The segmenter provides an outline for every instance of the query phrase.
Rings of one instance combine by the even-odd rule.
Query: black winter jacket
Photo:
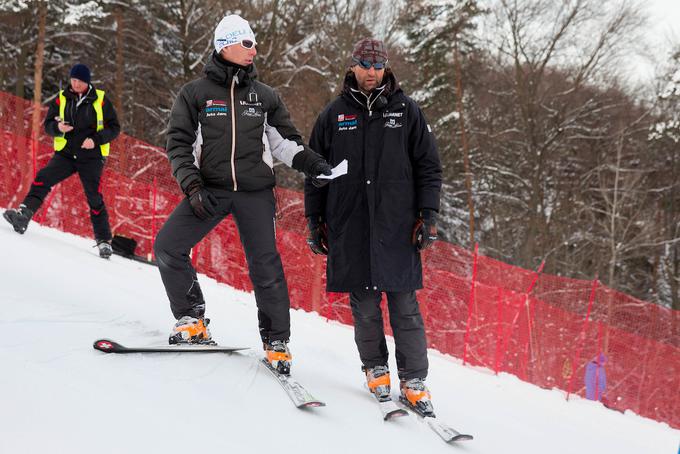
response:
[[[64,120],[75,128],[62,136],[67,140],[66,146],[58,152],[69,158],[81,160],[86,159],[102,159],[99,146],[113,141],[120,134],[120,126],[115,109],[107,96],[105,95],[102,108],[104,123],[104,129],[98,132],[96,130],[97,123],[95,110],[92,105],[97,99],[96,89],[93,85],[89,85],[89,90],[82,98],[71,90],[70,85],[64,91],[66,102]],[[59,95],[50,103],[44,123],[44,128],[47,134],[53,137],[62,135],[58,128],[57,118],[60,112]],[[81,145],[86,138],[91,138],[95,143],[95,149],[82,149]]]
[[[186,84],[181,90],[174,103],[170,117],[167,138],[167,151],[173,174],[184,192],[194,183],[198,182],[206,187],[238,191],[255,191],[273,187],[275,183],[273,168],[273,156],[299,171],[305,170],[306,159],[319,159],[318,155],[303,145],[301,135],[293,125],[287,110],[277,93],[270,87],[256,80],[256,71],[253,65],[243,68],[227,63],[214,51],[204,70],[206,76]]]
[[[400,89],[392,73],[388,69],[384,77],[385,85],[374,90],[369,99],[359,91],[353,73],[347,73],[344,89],[340,96],[328,105],[318,118],[311,135],[310,146],[335,166],[344,159],[348,159],[348,174],[333,180],[323,188],[315,188],[308,179],[305,183],[305,215],[322,217],[327,223],[328,235],[327,290],[337,292],[348,292],[360,290],[409,291],[422,288],[422,267],[419,253],[411,242],[412,229],[419,210],[426,208],[438,210],[441,185],[441,167],[433,134],[417,104]]]

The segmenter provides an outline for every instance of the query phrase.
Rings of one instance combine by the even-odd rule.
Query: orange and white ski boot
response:
[[[428,389],[425,385],[423,379],[417,378],[413,378],[408,380],[402,380],[400,383],[401,394],[400,399],[404,404],[408,405],[423,416],[434,416],[434,411],[431,399],[431,395]]]
[[[214,345],[210,332],[207,327],[210,321],[209,319],[197,318],[189,316],[182,316],[176,323],[173,328],[173,330],[169,337],[169,344],[203,344]]]
[[[390,373],[387,366],[374,366],[376,367],[368,368],[364,367],[363,369],[366,375],[367,385],[370,392],[374,394],[378,401],[382,402],[391,400],[391,388]]]
[[[287,342],[282,340],[276,340],[263,344],[265,352],[265,359],[271,368],[283,375],[289,375],[292,361],[292,355],[287,346]]]

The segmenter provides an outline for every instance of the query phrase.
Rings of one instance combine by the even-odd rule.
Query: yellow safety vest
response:
[[[104,129],[103,108],[103,104],[105,93],[103,90],[96,90],[97,96],[97,100],[92,104],[95,111],[97,123],[96,130],[98,132]],[[65,113],[66,99],[62,89],[59,93],[59,115],[63,120]],[[60,136],[54,137],[54,147],[55,151],[61,151],[66,145],[67,141],[62,134],[61,138]],[[101,154],[105,157],[109,155],[110,144],[108,143],[100,145]]]

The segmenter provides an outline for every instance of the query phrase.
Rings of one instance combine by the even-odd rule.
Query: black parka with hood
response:
[[[321,217],[327,224],[328,244],[327,291],[348,292],[363,290],[408,291],[422,288],[422,269],[420,255],[411,241],[412,229],[419,211],[425,208],[439,210],[442,171],[433,133],[418,105],[400,89],[394,76],[388,68],[384,77],[384,85],[374,90],[368,97],[358,90],[356,79],[351,71],[347,73],[342,94],[328,105],[318,118],[311,135],[310,146],[335,167],[344,159],[348,159],[348,174],[333,180],[323,188],[315,188],[308,179],[305,184],[305,216]]]

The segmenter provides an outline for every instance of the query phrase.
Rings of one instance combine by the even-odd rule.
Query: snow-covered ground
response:
[[[91,348],[95,338],[108,337],[132,346],[164,343],[173,322],[157,268],[118,257],[105,261],[98,257],[91,241],[32,224],[25,235],[19,236],[3,220],[0,229],[0,284],[0,453],[213,453],[347,453],[358,452],[435,453],[440,452],[550,454],[599,453],[636,454],[677,454],[680,432],[652,420],[608,410],[597,403],[576,399],[566,402],[561,392],[543,390],[508,375],[495,376],[487,371],[462,366],[458,360],[430,351],[430,385],[437,415],[454,427],[475,435],[475,440],[449,447],[412,416],[384,423],[375,404],[364,389],[351,327],[329,322],[313,313],[292,312],[294,375],[318,397],[327,402],[327,407],[298,411],[269,374],[257,363],[260,352],[254,297],[200,276],[214,338],[224,344],[252,347],[249,354],[158,354],[106,355]]]

